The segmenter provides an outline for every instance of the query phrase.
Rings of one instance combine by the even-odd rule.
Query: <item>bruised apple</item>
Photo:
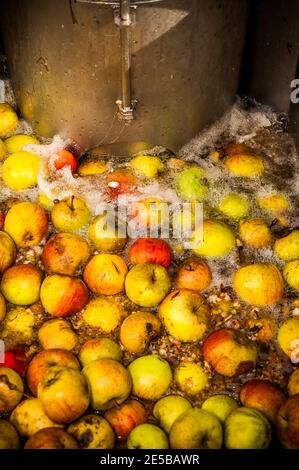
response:
[[[260,218],[254,218],[241,221],[239,225],[240,237],[244,244],[250,246],[254,248],[263,248],[271,245],[272,241],[272,237],[271,232],[269,228],[264,219]]]
[[[105,412],[104,416],[113,428],[117,438],[120,440],[125,440],[133,429],[137,426],[146,422],[148,416],[145,407],[139,401],[135,400],[129,400],[129,401],[111,409]]]
[[[104,333],[108,334],[115,330],[121,323],[121,322],[126,315],[126,313],[121,303],[116,301],[112,298],[105,296],[101,296],[91,300],[87,305],[82,315],[82,319],[83,319],[85,323],[94,328],[98,328]]]
[[[272,383],[266,380],[258,379],[254,379],[245,383],[242,387],[240,391],[240,401],[244,406],[256,409],[263,413],[269,420],[270,422],[275,423],[277,414],[281,406],[285,401],[286,397],[279,387]]]
[[[206,262],[196,257],[192,257],[185,260],[179,268],[176,274],[175,281],[176,286],[180,289],[188,289],[202,291],[208,288],[212,280],[212,274],[210,269]]]
[[[88,260],[90,256],[90,249],[88,244],[81,236],[70,233],[59,233],[52,236],[47,242],[44,247],[41,258],[44,265],[45,269],[48,274],[54,274],[74,275],[78,269],[84,265]]]
[[[172,381],[172,372],[168,362],[164,360],[158,355],[153,354],[151,355],[143,356],[131,362],[128,368],[131,375],[133,384],[132,393],[140,399],[151,400],[159,399],[168,389]]]
[[[4,226],[5,231],[9,234],[17,245],[21,247],[30,247],[39,244],[46,234],[48,229],[48,219],[45,210],[40,206],[31,202],[18,202],[10,208],[6,216]]]
[[[83,199],[73,196],[68,197],[54,205],[51,214],[51,219],[53,224],[58,231],[63,232],[75,232],[80,229],[84,227],[88,222],[90,218],[90,211]]]
[[[133,267],[126,276],[125,285],[126,293],[130,300],[136,304],[143,307],[153,307],[159,304],[170,290],[171,284],[169,276],[165,268],[159,264],[155,263],[141,263]]]
[[[44,349],[51,349],[55,348],[62,349],[70,351],[76,347],[79,341],[77,334],[73,330],[70,323],[66,320],[62,319],[53,319],[43,323],[38,332],[38,338],[41,345]]]
[[[58,366],[65,367],[74,368],[79,370],[80,365],[76,357],[70,352],[64,349],[50,349],[42,351],[37,353],[30,362],[28,366],[26,375],[27,383],[31,392],[35,396],[37,396],[38,385],[44,376],[48,369],[54,366]]]
[[[7,367],[0,366],[0,413],[5,413],[14,409],[16,405],[20,402],[23,396],[24,388],[23,382],[19,374],[12,369]]]
[[[114,447],[115,438],[113,430],[109,423],[101,416],[94,414],[90,414],[85,416],[84,416],[70,425],[68,428],[68,432],[79,442],[80,448],[85,449],[113,449]]]
[[[87,364],[82,371],[89,385],[91,393],[91,407],[96,410],[106,410],[122,403],[127,399],[131,391],[132,383],[131,377],[127,369],[120,363],[112,359],[98,359]]]
[[[20,264],[8,268],[3,274],[1,282],[1,291],[7,301],[17,305],[30,305],[39,301],[40,293],[40,288],[42,281],[42,273],[40,269],[31,264]]]
[[[79,449],[79,446],[76,440],[67,432],[62,429],[55,427],[48,427],[38,431],[29,438],[25,444],[24,449]]]
[[[53,366],[46,371],[38,385],[38,398],[41,402],[44,409],[48,417],[57,423],[63,424],[68,423],[80,417],[87,409],[89,405],[90,395],[88,384],[84,375],[77,369],[69,367]]]
[[[172,256],[170,247],[164,240],[156,238],[140,238],[133,243],[130,248],[128,252],[129,259],[132,264],[149,263],[155,263],[160,264],[165,267],[168,267],[171,261]]]
[[[33,311],[28,308],[25,308],[20,306],[16,306],[7,312],[5,317],[3,321],[3,327],[1,333],[1,338],[11,344],[17,346],[21,344],[24,345],[28,345],[32,344],[35,339],[35,327],[37,318]]]
[[[20,440],[18,435],[14,427],[9,422],[4,419],[0,419],[0,449],[18,449],[20,446]]]
[[[149,312],[135,312],[128,316],[122,323],[120,331],[120,341],[126,349],[132,353],[141,354],[146,351],[152,338],[156,337],[159,333],[161,328],[161,324],[158,318],[153,314]]]
[[[89,363],[95,360],[102,359],[113,359],[120,362],[122,359],[122,352],[121,348],[118,343],[109,338],[101,337],[102,338],[97,338],[86,341],[82,346],[79,352],[79,359],[83,367]]]
[[[0,273],[2,273],[8,268],[14,264],[16,257],[16,249],[15,244],[12,238],[6,233],[2,231],[0,231]]]
[[[291,449],[299,449],[299,393],[290,397],[281,407],[279,411],[277,416],[276,427],[278,433],[279,439],[284,448]]]
[[[123,291],[124,290],[125,278],[128,270],[125,261],[120,256],[112,254],[100,254],[93,257],[88,263],[83,274],[84,280],[91,291],[98,295],[114,295]]]
[[[63,317],[71,315],[80,311],[87,303],[89,299],[89,293],[87,287],[81,279],[74,277],[55,274],[46,277],[42,284],[40,294],[41,301],[46,312],[56,317]]]
[[[40,400],[36,398],[29,398],[18,404],[18,405],[13,411],[10,417],[10,421],[14,426],[18,432],[20,436],[25,437],[29,437],[37,432],[42,429],[54,426],[60,426],[49,418],[46,413]]]
[[[256,345],[243,334],[240,331],[227,328],[222,328],[212,332],[204,342],[203,349],[204,359],[211,364],[217,373],[229,377],[236,377],[249,371],[255,367],[258,357],[258,351]]]

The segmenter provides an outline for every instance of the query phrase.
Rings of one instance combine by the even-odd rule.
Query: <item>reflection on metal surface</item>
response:
[[[153,148],[154,144],[147,142],[143,142],[118,142],[117,143],[98,146],[94,148],[89,151],[89,155],[94,157],[113,156],[118,156],[129,157],[134,155],[143,151],[149,150]]]

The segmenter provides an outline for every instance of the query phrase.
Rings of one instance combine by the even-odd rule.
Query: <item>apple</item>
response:
[[[209,185],[207,181],[206,175],[204,170],[196,166],[192,166],[185,169],[181,172],[177,178],[177,190],[180,195],[184,200],[189,201],[195,201],[200,202],[204,201],[207,197],[209,192]]]
[[[269,228],[264,219],[260,218],[254,218],[241,221],[239,225],[240,238],[245,245],[255,248],[262,248],[270,246],[272,242],[272,237],[271,232]]]
[[[238,296],[243,300],[254,305],[261,306],[269,306],[274,305],[282,299],[284,291],[284,283],[280,272],[275,265],[268,263],[255,263],[240,268],[234,273],[233,280],[233,286]]]
[[[0,449],[18,449],[20,446],[20,442],[19,437],[15,429],[9,422],[4,419],[0,419]]]
[[[224,423],[229,414],[235,409],[238,408],[238,403],[231,397],[227,395],[223,394],[218,394],[209,397],[204,401],[202,405],[202,409],[209,412],[214,414],[222,423]]]
[[[121,169],[108,173],[105,179],[105,183],[107,186],[107,194],[111,200],[116,200],[119,196],[127,194],[133,192],[137,182],[135,177],[130,170],[126,170]]]
[[[185,289],[180,289],[172,292],[165,298],[159,308],[158,315],[170,335],[184,342],[189,342],[201,339],[207,330],[210,322],[209,313],[209,307],[204,298],[197,292]]]
[[[112,254],[100,254],[91,258],[84,270],[83,277],[87,285],[92,292],[98,295],[102,294],[105,295],[114,295],[124,291],[125,278],[128,270],[125,261],[120,256]]]
[[[161,324],[158,318],[153,314],[149,312],[136,312],[129,315],[122,323],[120,331],[120,340],[124,347],[131,353],[142,354],[147,350],[151,340],[160,334]]]
[[[90,395],[88,384],[84,375],[77,369],[71,367],[51,366],[46,372],[41,379],[38,385],[38,398],[41,402],[44,409],[48,417],[57,423],[62,424],[68,423],[77,419],[86,411],[89,405]]]
[[[172,372],[168,362],[164,360],[159,356],[155,354],[140,357],[132,361],[128,367],[128,369],[132,377],[133,386],[132,391],[133,395],[134,395],[141,399],[150,400],[156,400],[166,393],[172,381]]]
[[[266,417],[259,411],[255,409],[246,407],[241,407],[232,411],[228,416],[224,424],[224,440],[226,448],[231,449],[264,449],[268,448],[271,440],[271,427]]]
[[[38,431],[42,429],[54,426],[60,426],[50,419],[46,414],[43,408],[42,404],[40,400],[36,398],[29,398],[24,400],[20,403],[15,408],[10,416],[10,420],[11,424],[15,427],[21,437],[30,437]]]
[[[79,352],[79,359],[83,367],[95,360],[102,359],[113,359],[117,361],[121,362],[122,358],[122,352],[121,348],[118,343],[109,338],[101,337],[86,341],[82,346]]]
[[[132,264],[149,263],[155,263],[160,264],[166,268],[170,265],[171,260],[172,256],[170,247],[164,240],[155,238],[142,238],[137,240],[133,243],[129,249],[128,254],[129,259]]]
[[[0,231],[0,273],[2,273],[8,268],[12,265],[14,264],[16,257],[16,247],[14,242],[10,236],[6,233],[2,231]]]
[[[147,178],[157,178],[159,174],[164,171],[164,166],[162,160],[158,156],[146,155],[138,155],[131,159],[130,164],[135,171],[136,171],[139,176]]]
[[[225,166],[228,171],[232,176],[241,177],[253,178],[262,176],[264,172],[264,166],[263,161],[260,157],[250,154],[244,153],[239,154],[234,154],[227,157],[225,161]]]
[[[290,234],[277,240],[274,245],[274,251],[277,256],[284,261],[291,261],[299,259],[299,230],[293,230]]]
[[[87,225],[90,219],[90,211],[83,199],[74,196],[70,196],[62,200],[56,204],[54,206],[51,213],[51,219],[54,226],[58,231],[63,232],[75,232]]]
[[[131,377],[127,369],[117,361],[110,359],[98,359],[87,364],[82,371],[88,381],[91,392],[91,405],[94,410],[106,410],[122,403],[127,399],[130,394],[132,386],[132,382]]]
[[[176,286],[180,289],[188,289],[202,291],[208,288],[212,281],[212,274],[210,269],[206,262],[196,257],[190,257],[185,260],[180,266],[176,274],[175,278],[175,282]]]
[[[147,197],[149,198],[141,199],[133,203],[129,208],[129,214],[131,217],[129,224],[129,233],[133,231],[132,239],[138,231],[145,232],[145,228],[148,232],[148,229],[158,231],[160,227],[168,227],[169,217],[169,210],[168,203],[160,198],[152,197]]]
[[[39,244],[47,233],[48,227],[48,220],[47,215],[44,209],[38,205],[31,202],[20,202],[13,205],[9,210],[6,216],[4,226],[5,231],[10,235],[16,244],[21,247],[30,247]]]
[[[181,396],[177,395],[169,395],[158,400],[155,404],[153,410],[153,414],[155,418],[159,421],[159,425],[163,428],[165,432],[169,434],[171,427],[176,420],[186,411],[192,408],[191,403],[185,398]]]
[[[243,406],[256,409],[264,414],[270,422],[275,423],[277,414],[281,405],[285,402],[286,398],[284,394],[279,388],[278,386],[266,380],[258,379],[254,379],[246,382],[242,387],[240,391],[240,400]]]
[[[77,162],[75,157],[71,152],[66,149],[62,149],[58,151],[57,152],[57,157],[54,161],[54,165],[57,170],[61,170],[67,166],[69,166],[72,172],[76,171],[77,166]]]
[[[169,449],[168,439],[164,431],[157,426],[153,424],[149,423],[145,423],[137,426],[131,431],[128,437],[127,442],[127,449]]]
[[[2,177],[4,182],[10,189],[18,191],[28,189],[33,186],[36,186],[38,182],[38,177],[40,165],[40,157],[32,152],[24,151],[19,151],[11,154],[4,162],[2,168]]]
[[[89,238],[98,251],[119,251],[123,249],[127,241],[126,232],[126,227],[119,221],[110,220],[106,217],[105,211],[96,216],[92,221],[89,226]]]
[[[168,293],[171,287],[171,284],[169,276],[165,268],[159,264],[155,263],[141,263],[133,267],[126,276],[125,285],[126,293],[130,300],[136,304],[143,307],[153,307],[158,305]]]
[[[79,339],[76,333],[72,329],[71,324],[67,320],[61,319],[55,319],[44,322],[38,331],[38,338],[41,345],[44,349],[63,349],[69,351],[73,350],[78,345]]]
[[[294,395],[299,394],[299,369],[295,369],[289,377],[288,384],[288,392],[290,396]]]
[[[121,323],[123,319],[127,315],[121,303],[112,298],[102,296],[93,299],[88,303],[82,315],[82,319],[83,319],[85,323],[94,328],[100,329],[102,333],[108,334],[114,331]]]
[[[46,193],[40,192],[38,196],[38,202],[41,207],[48,211],[51,211],[54,206],[54,202],[52,198],[48,197]]]
[[[228,255],[235,247],[235,238],[233,233],[229,226],[220,221],[212,219],[203,220],[203,226],[198,230],[195,229],[194,233],[191,238],[193,252],[198,256],[211,257],[223,257]],[[203,239],[201,238],[203,233]]]
[[[55,274],[46,277],[41,285],[40,296],[42,304],[47,313],[56,317],[63,317],[71,315],[78,312],[85,307],[89,299],[89,293],[87,287],[81,279],[74,277]]]
[[[139,401],[135,400],[130,400],[124,403],[105,412],[104,416],[113,428],[117,438],[120,440],[126,440],[131,431],[137,426],[146,422],[147,420],[147,413],[145,408]]]
[[[187,395],[191,396],[195,396],[200,392],[207,386],[208,382],[208,377],[201,364],[197,362],[193,362],[185,360],[180,363],[175,369],[174,375],[174,379],[175,383],[179,389]]]
[[[0,137],[4,137],[8,134],[15,130],[18,125],[18,117],[16,113],[12,107],[7,103],[0,103]]]
[[[106,163],[103,161],[96,159],[97,160],[88,159],[79,164],[78,173],[81,177],[102,174],[106,172],[108,168]]]
[[[55,427],[47,427],[49,428],[42,429],[38,431],[29,438],[25,444],[24,449],[79,449],[79,446],[76,440],[68,433],[62,429]]]
[[[2,294],[0,294],[0,323],[5,318],[6,312],[6,305],[5,300]]]
[[[170,445],[172,449],[220,449],[222,445],[223,435],[221,423],[219,419],[215,415],[197,407],[188,410],[178,417],[171,427],[169,437]]]
[[[203,346],[203,350],[204,360],[210,363],[217,373],[229,377],[235,377],[248,372],[255,367],[258,357],[258,350],[255,344],[242,333],[240,331],[227,328],[222,328],[212,332],[205,340]]]
[[[294,317],[286,320],[282,323],[278,331],[277,337],[277,341],[279,345],[282,350],[289,358],[293,362],[297,363],[299,336],[299,318]]]
[[[113,430],[109,423],[101,416],[94,414],[91,414],[84,416],[77,421],[71,424],[68,428],[68,433],[72,435],[79,442],[81,449],[113,449],[114,447],[115,438]]]
[[[223,149],[224,153],[226,156],[230,155],[243,154],[241,153],[249,154],[251,153],[249,148],[244,144],[233,142],[224,147]]]
[[[90,249],[88,244],[84,238],[76,234],[68,233],[58,233],[51,237],[44,246],[41,258],[44,265],[45,269],[48,274],[56,274],[73,275],[87,262],[90,257]]]
[[[18,152],[22,150],[24,146],[29,145],[33,145],[31,144],[38,145],[40,142],[33,136],[32,136],[25,134],[18,134],[10,137],[5,140],[5,145],[7,153],[13,153]]]
[[[3,274],[0,287],[3,294],[7,301],[17,305],[30,305],[39,301],[40,293],[40,288],[42,281],[42,273],[39,268],[31,264],[20,264],[8,268]]]
[[[250,206],[248,202],[247,198],[237,193],[229,193],[221,202],[219,206],[218,205],[218,210],[225,216],[231,219],[235,219],[237,220],[247,216]]]
[[[9,367],[0,366],[0,413],[5,413],[14,409],[16,405],[20,402],[23,396],[24,388],[23,382],[19,374],[12,369],[8,368]]]
[[[284,448],[291,449],[299,449],[299,395],[297,394],[288,398],[281,407],[279,411],[277,416],[276,427],[278,433],[279,439]]]
[[[27,383],[32,394],[32,395],[37,396],[37,392],[38,386],[45,374],[51,367],[56,366],[74,368],[80,370],[80,365],[76,357],[72,353],[67,350],[63,349],[53,348],[55,349],[50,349],[39,352],[33,357],[28,366],[26,375]]]
[[[267,211],[271,214],[278,215],[283,213],[287,211],[289,207],[289,202],[285,196],[283,194],[277,193],[278,194],[273,194],[261,197],[260,196],[257,200],[258,206],[263,210]]]
[[[290,287],[292,287],[294,290],[299,291],[299,260],[289,261],[284,267],[283,270],[283,274],[284,278]]]
[[[3,322],[1,334],[1,338],[8,344],[12,346],[25,345],[30,345],[34,342],[35,338],[35,330],[37,319],[37,317],[32,310],[22,307],[18,306],[8,311]]]

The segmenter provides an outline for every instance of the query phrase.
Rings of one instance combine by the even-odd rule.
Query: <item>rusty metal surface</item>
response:
[[[68,0],[2,0],[1,5],[1,19],[3,35],[15,92],[20,109],[24,116],[42,136],[51,136],[56,133],[71,137],[86,148],[100,144],[141,140],[159,144],[175,150],[194,136],[197,132],[220,116],[232,102],[237,91],[240,65],[246,22],[247,0],[165,0],[136,8],[136,22],[132,29],[132,97],[138,99],[135,119],[129,127],[118,121],[116,101],[121,95],[121,67],[119,29],[114,22],[113,9],[109,6],[72,2]]]

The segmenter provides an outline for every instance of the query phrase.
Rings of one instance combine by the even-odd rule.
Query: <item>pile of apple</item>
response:
[[[210,448],[249,449],[269,447],[274,432],[285,448],[299,448],[299,371],[296,367],[299,342],[298,292],[299,288],[299,230],[291,229],[278,239],[264,217],[250,217],[251,205],[255,204],[264,212],[276,217],[281,226],[285,225],[290,202],[281,192],[252,202],[241,193],[228,193],[203,224],[204,241],[188,253],[162,239],[141,238],[131,242],[124,236],[106,237],[101,228],[101,213],[94,217],[83,198],[72,196],[54,202],[41,193],[37,202],[26,199],[22,192],[38,183],[40,157],[24,149],[25,145],[37,143],[35,137],[18,134],[0,142],[3,184],[15,192],[16,197],[3,201],[0,217],[0,337],[6,344],[5,362],[0,368],[0,448],[93,448],[110,449],[116,447],[166,449]],[[79,162],[78,178],[103,174],[108,198],[113,200],[119,195],[134,191],[139,180],[149,181],[168,171],[179,196],[184,201],[208,203],[212,182],[201,167],[175,158],[164,161],[157,155],[139,155],[131,159],[126,170],[120,166],[111,173],[104,162],[96,159]],[[222,259],[235,252],[237,264],[237,246],[249,248],[258,254],[265,247],[272,251],[278,263],[256,262],[238,266],[233,275],[231,295],[213,295],[222,286],[212,286],[213,274],[209,260]],[[243,146],[231,145],[222,153],[214,152],[210,159],[232,178],[246,181],[264,177],[264,159]],[[287,386],[259,377],[258,366],[269,342],[276,348],[276,357],[282,357],[288,374]],[[11,107],[1,104],[0,109],[0,136],[5,137],[17,127],[18,119]],[[158,353],[153,346],[162,338],[166,338],[173,349],[185,352],[182,359],[174,362]],[[209,392],[209,386],[216,376],[234,384],[239,394]],[[283,305],[286,283],[293,296],[293,305],[278,319],[271,307]],[[54,163],[57,171],[69,164],[74,172],[78,163],[73,155],[66,149]],[[232,319],[236,308],[243,310],[243,322]],[[187,357],[188,346],[195,347],[197,352]],[[144,202],[148,208],[156,199],[150,198]],[[88,237],[83,237],[80,230],[87,230]],[[148,224],[148,217],[143,215],[143,223]],[[193,241],[200,236],[195,230]]]

